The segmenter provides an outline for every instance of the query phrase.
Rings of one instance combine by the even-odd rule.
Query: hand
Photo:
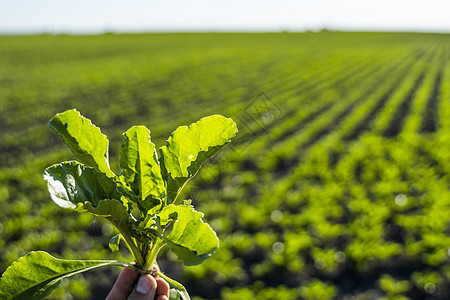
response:
[[[113,287],[105,300],[126,300],[124,299],[133,300],[169,300],[169,292],[170,288],[167,282],[157,276],[154,277],[149,274],[140,276],[138,281],[139,272],[126,268],[124,268],[119,275]]]

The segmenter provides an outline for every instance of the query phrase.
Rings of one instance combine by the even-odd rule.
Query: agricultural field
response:
[[[448,35],[401,33],[350,33],[325,31],[317,33],[257,33],[252,34],[222,33],[73,36],[2,36],[0,42],[0,274],[15,260],[32,250],[45,250],[55,256],[70,259],[133,259],[124,247],[115,254],[108,249],[108,241],[116,233],[106,221],[84,214],[63,210],[51,201],[42,175],[45,168],[53,163],[73,159],[72,153],[46,124],[57,113],[74,107],[101,128],[110,140],[110,160],[117,163],[124,132],[133,125],[142,124],[151,129],[153,142],[159,147],[177,126],[190,124],[205,116],[217,113],[234,119],[240,129],[236,139],[205,165],[190,183],[185,198],[190,199],[218,234],[221,244],[214,256],[198,266],[184,268],[169,251],[164,251],[159,260],[163,272],[183,283],[195,299],[450,299],[450,40]],[[120,270],[109,269],[78,275],[64,282],[51,294],[50,299],[104,299]]]

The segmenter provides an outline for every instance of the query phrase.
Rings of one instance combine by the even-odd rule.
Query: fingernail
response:
[[[138,293],[145,294],[145,295],[149,293],[151,287],[149,279],[145,276],[141,276],[138,282],[138,284],[136,288],[136,290]]]

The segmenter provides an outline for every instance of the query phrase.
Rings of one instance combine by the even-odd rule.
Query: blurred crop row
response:
[[[123,132],[134,124],[146,125],[152,132],[152,139],[159,147],[177,126],[189,124],[204,116],[219,112],[237,121],[240,132],[235,141],[203,167],[186,193],[218,233],[221,243],[216,255],[198,267],[183,267],[170,252],[164,251],[160,261],[162,271],[180,280],[197,299],[425,299],[448,299],[450,295],[450,194],[449,187],[450,151],[450,68],[449,59],[450,41],[446,35],[385,33],[350,33],[325,32],[296,34],[184,34],[0,37],[0,227],[0,272],[19,257],[32,250],[43,249],[58,257],[84,259],[108,258],[132,259],[125,249],[113,254],[106,245],[114,233],[111,226],[100,219],[60,209],[49,198],[42,176],[45,166],[74,157],[45,123],[56,113],[74,107],[104,130],[110,140],[111,162],[117,162]],[[100,299],[106,296],[119,270],[101,270],[65,281],[51,296],[55,299]]]

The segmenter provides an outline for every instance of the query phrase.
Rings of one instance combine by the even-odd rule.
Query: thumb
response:
[[[148,274],[146,275],[142,275],[139,279],[137,284],[135,288],[130,295],[128,299],[129,300],[154,300],[157,286],[157,283],[154,277]]]

